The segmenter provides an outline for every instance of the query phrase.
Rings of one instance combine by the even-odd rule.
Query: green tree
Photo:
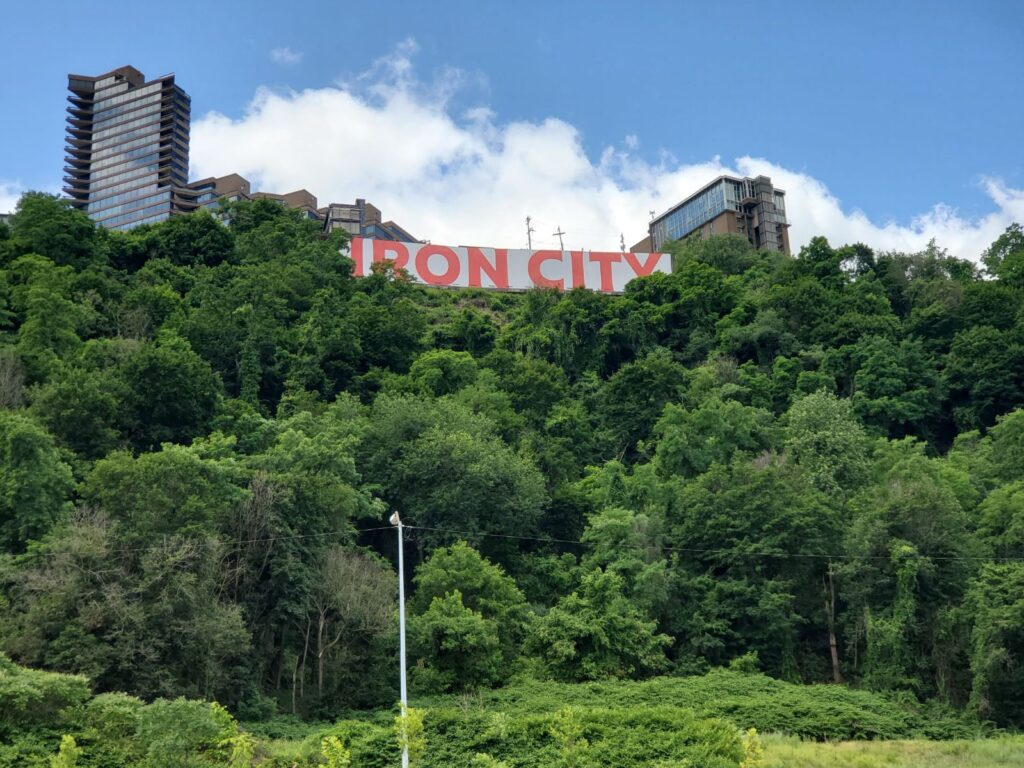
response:
[[[884,337],[871,337],[858,343],[855,357],[861,362],[854,376],[852,401],[855,411],[865,423],[892,437],[903,437],[910,432],[926,438],[934,435],[937,431],[934,425],[941,419],[942,392],[936,364],[918,341],[906,340],[898,344]]]
[[[985,252],[982,256],[982,261],[990,274],[998,277],[1001,281],[1018,288],[1024,287],[1024,231],[1019,223],[1013,223],[1006,230]]]
[[[148,227],[144,232],[140,233],[148,258],[166,259],[172,263],[181,266],[216,266],[232,257],[234,245],[232,230],[225,226],[205,208],[200,208],[194,215],[172,217],[158,226]]]
[[[848,559],[837,567],[840,595],[846,606],[843,622],[848,652],[864,659],[863,673],[868,684],[880,688],[906,688],[926,694],[937,690],[951,697],[956,695],[942,679],[950,680],[949,671],[931,666],[930,661],[950,630],[948,606],[957,604],[963,596],[971,570],[970,560],[978,550],[969,532],[969,521],[961,501],[962,489],[969,484],[959,471],[925,455],[924,445],[909,439],[877,446],[874,479],[850,500],[851,521],[845,535],[844,551]]]
[[[517,654],[527,620],[526,600],[514,581],[501,567],[490,562],[465,542],[461,541],[450,546],[436,549],[427,561],[416,570],[415,581],[416,590],[408,606],[413,615],[428,613],[436,599],[451,596],[458,592],[462,605],[492,623],[500,640],[502,655],[506,664],[510,664]]]
[[[421,669],[426,672],[419,677],[424,685],[441,691],[474,689],[495,684],[507,676],[509,670],[503,667],[501,646],[497,623],[464,605],[461,593],[457,589],[441,597],[434,597],[427,610],[411,617],[409,624],[409,632],[413,654],[418,660]]]
[[[413,363],[410,369],[410,376],[418,391],[438,396],[451,394],[472,383],[477,376],[477,364],[468,352],[458,352],[447,350],[431,350],[420,355]]]
[[[821,614],[821,585],[826,566],[824,556],[837,550],[840,538],[839,513],[814,487],[808,473],[783,457],[765,455],[753,460],[736,460],[729,466],[717,465],[680,489],[667,514],[667,544],[681,552],[673,568],[667,625],[678,639],[677,650],[680,665],[699,665],[702,660],[718,665],[755,650],[772,675],[796,678],[799,669],[818,666],[825,661],[826,618]]]
[[[31,391],[31,411],[62,444],[84,458],[95,459],[102,457],[119,444],[120,427],[125,423],[123,403],[127,393],[124,382],[111,371],[98,371],[72,365],[59,365],[50,380]]]
[[[667,475],[695,476],[707,470],[712,463],[728,463],[738,451],[753,453],[769,448],[774,441],[773,420],[770,413],[761,409],[748,407],[734,401],[725,401],[711,396],[691,410],[669,402],[654,429],[657,436],[656,461],[659,470]]]
[[[580,563],[588,571],[599,568],[623,578],[624,588],[631,601],[649,617],[659,617],[668,600],[669,577],[666,562],[662,554],[663,547],[660,520],[652,520],[650,516],[616,507],[607,507],[590,516],[582,538],[590,547]]]
[[[334,736],[327,736],[322,739],[320,750],[326,762],[326,768],[350,768],[351,764],[351,755],[349,751],[338,737]]]
[[[64,515],[70,510],[70,500],[74,486],[71,469],[62,459],[51,436],[34,421],[22,414],[0,410],[0,547],[7,552],[22,552],[30,540],[41,538]]]
[[[363,439],[363,469],[366,479],[380,485],[383,497],[391,507],[399,509],[410,525],[423,527],[418,539],[429,546],[448,543],[463,537],[470,541],[482,532],[521,535],[534,529],[547,502],[543,479],[535,467],[494,435],[490,423],[454,402],[383,396],[377,399],[371,411],[369,428]],[[508,554],[512,549],[500,539],[482,539],[480,549],[492,559],[501,560],[502,553]]]
[[[82,753],[82,749],[78,746],[76,741],[73,736],[69,735],[62,736],[58,753],[51,758],[50,762],[51,768],[75,768],[78,764],[78,759]]]
[[[1018,727],[1024,722],[1024,675],[1021,655],[1024,642],[1024,565],[1017,563],[989,564],[984,565],[971,583],[964,606],[972,621],[970,659],[972,678],[970,708],[982,717],[993,720],[1001,726]]]
[[[944,376],[948,387],[956,421],[961,428],[987,427],[992,425],[997,417],[1020,404],[1023,397],[1020,378],[1022,351],[1009,334],[988,326],[979,326],[959,332],[953,340],[946,362]]]
[[[635,454],[637,442],[649,437],[666,404],[677,400],[681,396],[685,369],[673,360],[671,354],[666,349],[657,349],[636,362],[625,365],[607,380],[604,390],[600,410],[602,421],[614,438],[617,452],[631,456]]]
[[[155,768],[184,768],[223,764],[220,760],[219,748],[225,740],[235,733],[237,728],[231,715],[220,705],[178,698],[173,700],[157,700],[143,710],[139,725],[138,736],[147,746],[148,764]]]
[[[122,373],[130,390],[127,399],[130,433],[134,444],[143,449],[153,449],[165,442],[185,442],[207,431],[221,396],[221,382],[208,363],[193,351],[187,341],[174,335],[164,335],[154,343],[146,345],[125,362]]]
[[[410,768],[418,768],[421,764],[426,751],[426,739],[424,725],[425,712],[420,709],[403,706],[395,721],[395,731],[400,751],[407,751]]]
[[[97,237],[96,226],[88,216],[73,207],[70,200],[39,192],[28,192],[22,196],[17,205],[10,224],[10,242],[7,249],[15,256],[30,253],[39,254],[58,265],[68,265],[80,268],[94,261]]]
[[[820,490],[831,495],[844,496],[856,491],[867,476],[869,466],[867,438],[855,415],[850,401],[839,399],[826,391],[819,391],[808,395],[795,402],[788,412],[784,443],[787,452],[806,470],[815,486]]]
[[[83,307],[75,303],[71,295],[73,272],[70,267],[59,267],[38,255],[30,254],[21,257],[10,265],[9,274],[12,279],[12,302],[21,321],[17,336],[17,347],[30,381],[41,381],[47,377],[60,360],[74,353],[82,343],[77,331],[87,317]]]
[[[585,576],[579,589],[562,599],[546,614],[534,620],[527,642],[528,649],[545,663],[555,679],[577,681],[610,678],[638,678],[663,670],[667,663],[664,650],[672,643],[668,636],[656,633],[656,622],[646,620],[640,611],[625,595],[622,577],[614,573],[595,570]]]

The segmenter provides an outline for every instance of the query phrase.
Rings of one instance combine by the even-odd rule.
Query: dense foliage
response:
[[[269,201],[228,206],[221,221],[203,212],[124,233],[101,230],[56,198],[28,193],[0,237],[0,651],[33,668],[88,675],[97,691],[124,691],[143,700],[209,697],[246,720],[281,713],[320,718],[346,709],[394,702],[394,534],[385,521],[392,507],[408,522],[414,694],[499,687],[517,673],[565,682],[697,673],[735,661],[792,682],[832,681],[960,708],[1004,726],[1024,725],[1024,366],[1024,232],[1015,224],[981,257],[984,270],[932,246],[917,254],[882,253],[814,238],[796,257],[754,251],[743,238],[728,236],[674,244],[675,272],[634,281],[622,296],[540,290],[519,294],[424,289],[383,264],[356,280],[337,236],[323,240],[313,224]]]
[[[423,708],[414,712],[422,730],[417,737],[418,767],[503,765],[516,768],[691,765],[695,768],[736,768],[750,765],[750,748],[760,741],[749,732],[784,732],[813,741],[874,738],[963,737],[978,735],[944,709],[921,707],[909,709],[878,694],[830,685],[795,685],[747,672],[719,669],[705,676],[578,684],[533,682],[467,695],[448,695],[421,699]],[[221,706],[198,701],[161,699],[149,704],[123,694],[91,695],[84,677],[19,668],[0,656],[0,711],[4,716],[0,745],[0,766],[50,766],[57,753],[75,756],[71,766],[222,767],[301,768],[353,766],[386,768],[398,763],[393,712],[344,713],[333,723],[307,723],[285,716],[239,726]]]

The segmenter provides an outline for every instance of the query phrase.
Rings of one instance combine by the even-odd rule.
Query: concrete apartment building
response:
[[[703,238],[716,234],[732,233],[745,235],[756,249],[778,251],[789,254],[790,250],[785,205],[785,192],[773,186],[769,177],[743,178],[728,176],[721,176],[649,222],[649,236],[633,247],[634,251],[660,251],[667,242],[698,234]]]
[[[216,208],[223,201],[270,199],[286,207],[297,209],[307,218],[320,221],[321,217],[317,209],[317,198],[307,190],[302,189],[284,194],[265,192],[252,192],[250,182],[238,174],[230,174],[223,177],[211,177],[192,182],[188,186],[193,194],[196,207]]]
[[[147,82],[140,71],[129,65],[98,76],[68,75],[68,86],[64,191],[74,205],[105,227],[119,229],[165,220],[173,214],[186,212],[194,207],[187,192],[190,115],[190,98],[170,74]]]
[[[324,223],[324,228],[326,233],[339,229],[343,229],[353,236],[403,242],[418,242],[418,239],[393,221],[383,221],[380,210],[363,199],[357,199],[354,204],[343,204],[333,203],[320,210]]]
[[[362,199],[357,199],[354,204],[333,204],[318,208],[316,196],[304,189],[282,194],[267,192],[252,192],[250,181],[237,174],[231,174],[224,177],[209,178],[193,182],[188,187],[196,193],[196,205],[206,207],[217,207],[222,199],[227,201],[267,199],[276,201],[286,207],[299,210],[305,217],[322,222],[324,235],[338,229],[343,229],[351,235],[372,239],[384,239],[405,242],[418,242],[414,236],[393,221],[384,221],[379,209]]]

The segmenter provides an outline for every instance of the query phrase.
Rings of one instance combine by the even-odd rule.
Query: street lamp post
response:
[[[406,669],[406,642],[404,586],[404,558],[403,525],[399,515],[396,510],[391,516],[389,522],[397,528],[398,542],[398,564],[400,639],[400,687],[401,709],[402,761],[402,768],[408,768],[409,763],[408,742],[406,730],[406,722],[408,705],[407,696]]]

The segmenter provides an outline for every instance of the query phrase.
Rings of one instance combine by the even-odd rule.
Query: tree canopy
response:
[[[62,200],[32,192],[22,199],[0,242],[0,653],[47,671],[88,674],[97,690],[168,699],[146,717],[190,717],[199,740],[217,724],[176,698],[214,697],[245,718],[281,712],[311,718],[394,701],[394,536],[385,519],[395,508],[406,522],[411,647],[421,690],[463,691],[504,685],[517,674],[570,681],[698,672],[733,663],[795,682],[838,681],[963,708],[1004,725],[1024,724],[1020,557],[1024,555],[1024,242],[1014,224],[974,263],[952,257],[934,243],[919,253],[885,253],[815,237],[794,256],[756,251],[738,237],[672,243],[674,272],[634,280],[621,295],[541,289],[522,294],[426,288],[387,264],[355,279],[341,234],[327,238],[295,212],[264,200],[121,232],[101,230]]]

